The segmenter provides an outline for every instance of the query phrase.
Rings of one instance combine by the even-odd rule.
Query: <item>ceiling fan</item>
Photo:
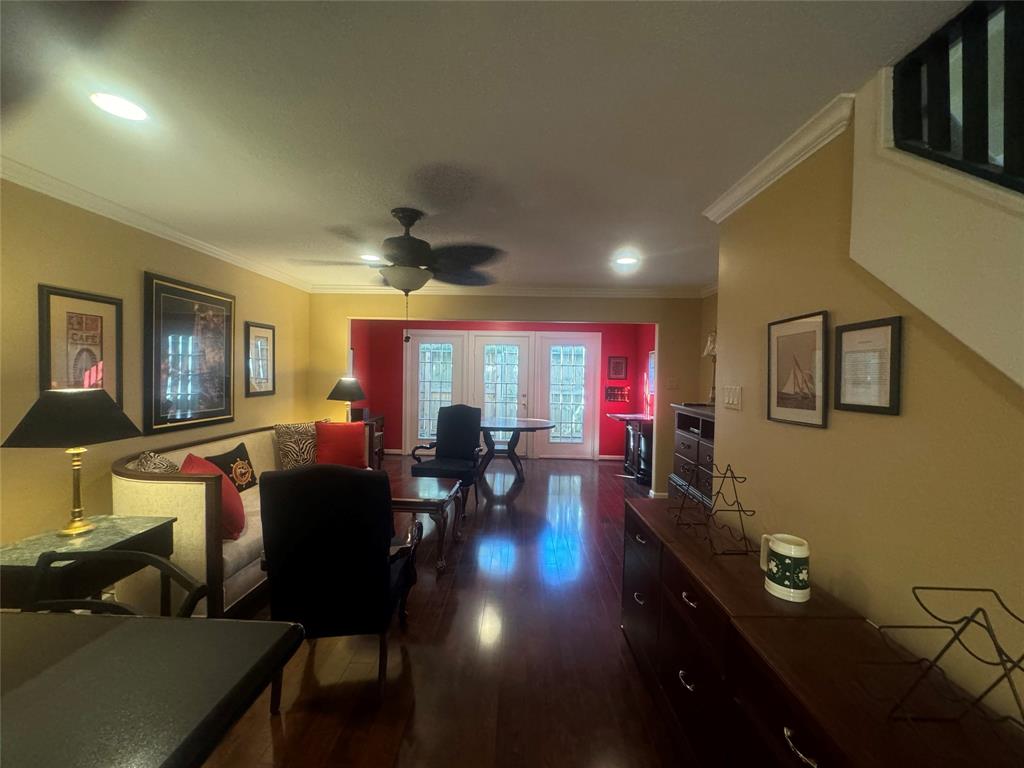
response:
[[[389,286],[408,294],[421,288],[431,279],[454,285],[467,286],[485,286],[494,283],[493,276],[477,268],[496,260],[504,252],[493,246],[474,244],[455,244],[432,247],[429,243],[410,234],[410,229],[426,214],[414,208],[399,207],[391,210],[391,215],[404,227],[405,233],[383,240],[381,257],[389,264],[379,269],[380,275]],[[328,261],[302,259],[300,263],[324,266],[376,266],[372,261]]]

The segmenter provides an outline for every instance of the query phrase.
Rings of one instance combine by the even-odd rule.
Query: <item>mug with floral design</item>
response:
[[[809,543],[801,538],[787,534],[762,535],[761,543],[760,562],[761,570],[765,572],[764,586],[769,593],[776,597],[793,602],[806,602],[810,597],[809,568]]]

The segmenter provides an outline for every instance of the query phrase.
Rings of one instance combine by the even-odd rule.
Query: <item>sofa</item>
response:
[[[173,562],[208,585],[209,597],[196,608],[195,614],[211,617],[245,616],[265,590],[266,575],[262,567],[263,544],[258,477],[265,471],[281,468],[274,427],[262,427],[203,441],[153,449],[156,453],[180,466],[189,453],[203,457],[227,452],[244,442],[258,484],[240,493],[246,522],[238,539],[224,539],[222,535],[221,504],[221,476],[141,471],[133,467],[138,456],[133,454],[115,461],[112,466],[113,515],[175,517]],[[143,573],[124,580],[117,585],[117,598],[154,614],[158,604],[159,588],[156,573]],[[367,465],[374,463],[372,456],[367,455]],[[373,436],[368,433],[366,443],[370,444]]]

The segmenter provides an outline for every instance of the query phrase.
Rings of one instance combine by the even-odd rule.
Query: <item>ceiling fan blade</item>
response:
[[[450,272],[468,269],[490,263],[504,254],[502,250],[492,246],[476,244],[454,244],[439,246],[432,249],[437,269]]]
[[[373,263],[373,262],[345,260],[328,260],[312,259],[292,258],[288,261],[297,264],[312,266],[321,266],[328,267],[347,266],[380,267],[380,262]]]
[[[454,271],[435,271],[433,277],[436,281],[453,285],[476,287],[477,286],[486,286],[494,284],[495,280],[490,274],[473,269],[466,269]]]

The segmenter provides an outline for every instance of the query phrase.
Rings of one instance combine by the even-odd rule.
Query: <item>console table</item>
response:
[[[53,551],[61,553],[114,549],[145,552],[167,558],[173,553],[173,517],[98,515],[87,519],[97,527],[88,533],[73,537],[63,536],[53,531],[29,537],[0,548],[0,608],[22,608],[28,599],[35,573],[35,565],[42,552]],[[95,594],[142,568],[141,564],[124,562],[64,562],[55,564],[50,571],[57,582],[51,586],[55,591],[52,597],[85,598]],[[161,575],[161,614],[170,614],[170,580]]]
[[[774,598],[762,588],[763,575],[754,555],[715,555],[695,530],[678,525],[672,516],[678,500],[627,499],[625,512],[621,626],[642,674],[684,748],[695,754],[698,765],[791,768],[946,766],[999,768],[1024,765],[1024,733],[1010,724],[992,722],[975,711],[958,720],[912,721],[888,717],[889,709],[921,667],[904,664],[911,656],[885,641],[874,626],[816,586],[808,603],[796,604]],[[949,695],[948,683],[942,692],[930,687],[929,709]]]

